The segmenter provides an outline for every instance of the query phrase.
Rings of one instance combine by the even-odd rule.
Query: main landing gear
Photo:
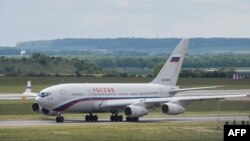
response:
[[[56,118],[56,122],[59,123],[63,123],[64,121],[64,117],[59,114]]]
[[[110,121],[113,122],[121,122],[123,121],[123,117],[122,115],[114,114],[110,116]],[[92,113],[89,113],[91,114],[85,116],[85,120],[88,122],[97,122],[98,120],[98,116],[96,115],[92,115]],[[129,122],[137,122],[139,121],[139,117],[126,117],[126,121]],[[64,118],[61,114],[58,114],[57,118],[56,116],[56,122],[58,123],[62,123],[64,122]]]
[[[90,113],[90,114],[85,116],[85,121],[90,122],[97,122],[98,120],[98,116],[96,115],[92,115],[92,113]]]
[[[129,122],[138,122],[139,121],[139,117],[126,117],[126,121]]]
[[[123,116],[122,115],[114,114],[116,115],[111,115],[110,117],[110,121],[113,122],[122,122],[123,120]]]

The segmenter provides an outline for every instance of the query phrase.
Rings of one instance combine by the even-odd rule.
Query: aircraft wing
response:
[[[148,108],[149,108],[155,105],[159,105],[170,102],[187,102],[191,101],[206,100],[214,100],[212,99],[216,100],[230,98],[235,98],[246,97],[249,95],[243,94],[239,95],[239,94],[235,95],[217,95],[201,96],[184,96],[174,97],[164,98],[148,99],[143,102],[147,109]],[[141,105],[141,103],[135,103],[132,105]]]
[[[180,96],[176,97],[162,98],[148,99],[144,102],[146,103],[157,102],[161,103],[173,101],[188,101],[203,100],[219,99],[234,98],[242,97],[246,97],[249,95],[243,94],[245,95],[241,94],[242,95],[236,94],[238,95],[217,95],[201,96],[203,95],[199,96]]]
[[[126,106],[131,105],[137,105],[141,106],[142,105],[146,108],[156,107],[168,102],[181,101],[190,101],[205,100],[220,99],[233,98],[246,97],[249,95],[243,94],[237,94],[233,95],[215,95],[201,96],[203,95],[197,96],[180,96],[164,98],[157,98],[137,99],[129,100],[131,99],[117,100],[109,100],[102,103],[101,108],[103,109],[110,110],[114,109],[119,110],[123,110]]]
[[[173,93],[174,94],[180,92],[188,91],[199,90],[210,89],[221,88],[224,86],[211,86],[207,87],[200,87],[192,88],[178,89],[180,88],[169,90],[169,93]]]

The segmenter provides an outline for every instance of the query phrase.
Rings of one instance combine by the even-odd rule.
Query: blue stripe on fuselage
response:
[[[109,100],[120,100],[133,99],[137,99],[152,98],[161,98],[159,97],[92,97],[88,98],[84,98],[71,101],[58,107],[53,110],[56,111],[63,111],[69,108],[77,103],[85,101],[94,101]]]

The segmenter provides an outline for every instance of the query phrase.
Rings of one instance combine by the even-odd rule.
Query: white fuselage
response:
[[[86,83],[73,83],[71,84],[62,84],[49,87],[41,91],[39,95],[36,98],[36,102],[41,106],[49,110],[63,112],[78,112],[85,113],[100,112],[104,112],[111,109],[104,108],[109,106],[107,102],[117,102],[119,106],[120,103],[127,102],[124,105],[130,104],[140,100],[151,98],[155,98],[168,97],[170,96],[168,90],[172,88],[171,86],[162,85],[158,84],[145,83],[133,84],[125,84],[121,83],[116,84],[108,83],[94,83],[90,84]],[[116,107],[116,110],[123,110],[124,107]],[[49,95],[41,96],[42,93]]]

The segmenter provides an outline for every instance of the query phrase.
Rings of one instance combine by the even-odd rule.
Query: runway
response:
[[[140,121],[138,122],[110,122],[110,120],[108,119],[99,119],[99,121],[97,122],[86,122],[82,119],[75,119],[73,120],[69,119],[65,119],[64,123],[56,123],[55,120],[16,120],[0,121],[0,127],[5,127],[24,126],[49,126],[68,125],[91,125],[91,124],[96,125],[100,125],[119,124],[123,124],[127,123],[130,124],[134,123],[138,124],[143,123],[165,123],[170,122],[168,123],[175,122],[217,122],[218,120],[218,118],[220,122],[224,122],[228,121],[232,124],[234,120],[237,121],[238,124],[242,122],[240,121],[249,121],[249,116],[218,116],[220,117],[216,116],[194,116],[190,117],[180,116],[176,117],[172,116],[166,116],[168,117],[152,118],[140,118]]]
[[[29,99],[35,99],[35,97],[27,96],[25,96],[21,94],[14,93],[8,94],[4,93],[0,93],[0,100],[14,100]]]

